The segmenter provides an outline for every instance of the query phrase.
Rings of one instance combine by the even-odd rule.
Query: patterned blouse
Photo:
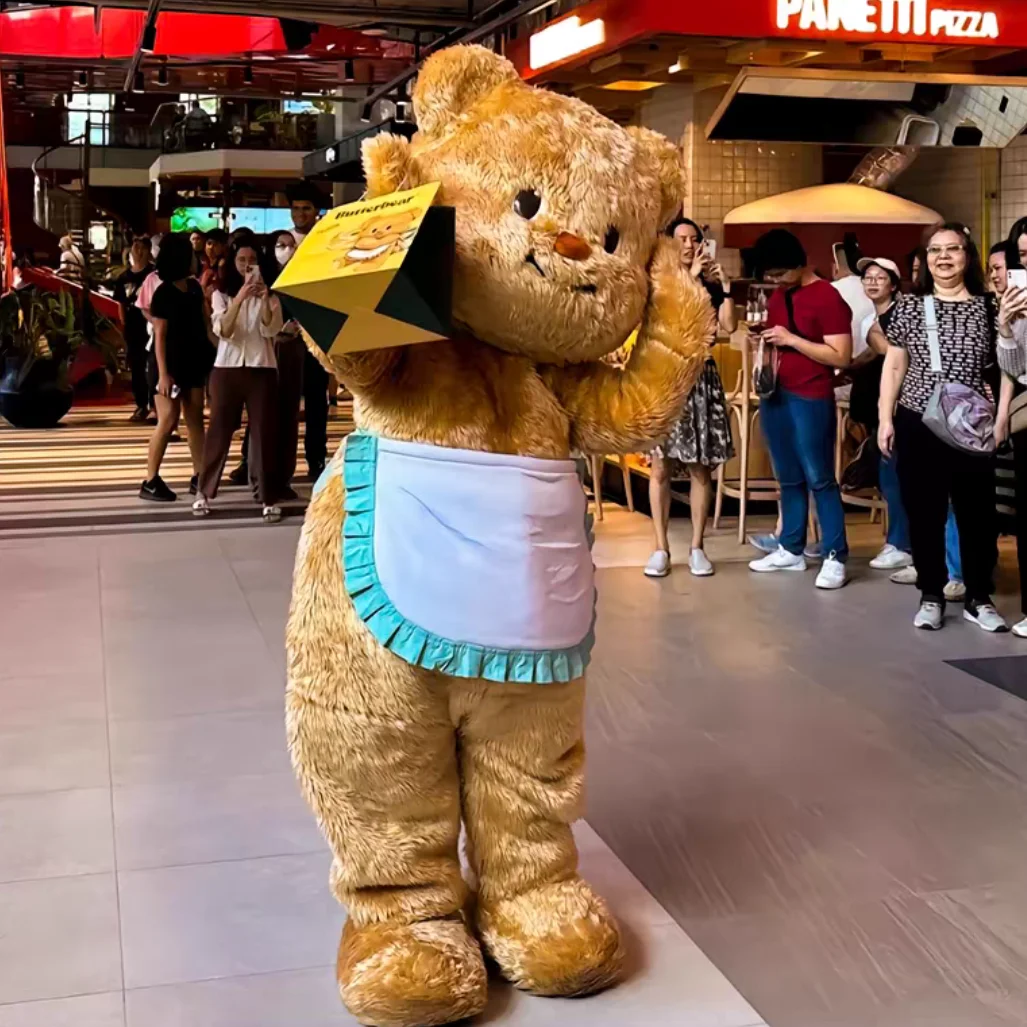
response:
[[[901,405],[918,413],[923,413],[936,385],[941,381],[966,385],[982,395],[993,398],[985,376],[985,368],[996,361],[995,310],[993,296],[977,296],[965,301],[946,301],[935,298],[943,373],[940,377],[931,371],[931,360],[926,328],[923,296],[903,295],[893,309],[887,335],[890,344],[908,350],[909,363],[899,399]]]

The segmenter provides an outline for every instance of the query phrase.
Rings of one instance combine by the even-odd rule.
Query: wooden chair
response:
[[[593,488],[593,492],[597,521],[602,522],[604,517],[602,490],[602,471],[607,460],[616,461],[620,467],[622,475],[628,512],[635,513],[635,507],[632,489],[631,473],[626,456],[622,455],[614,458],[597,455],[592,455],[589,459]]]
[[[750,501],[774,501],[780,499],[780,491],[775,479],[749,478],[749,469],[756,423],[759,416],[759,399],[752,390],[752,356],[748,337],[743,337],[741,348],[742,366],[733,391],[727,394],[729,425],[733,421],[737,423],[736,447],[739,464],[739,475],[737,479],[727,479],[725,465],[719,468],[717,474],[717,488],[713,524],[714,529],[719,528],[725,495],[739,501],[738,542],[745,542],[746,532],[747,508]]]

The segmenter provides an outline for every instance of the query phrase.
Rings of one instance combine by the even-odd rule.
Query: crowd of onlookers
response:
[[[268,523],[282,519],[281,502],[297,498],[291,484],[296,471],[301,402],[303,406],[304,448],[309,478],[316,481],[326,465],[330,380],[327,371],[307,350],[296,323],[287,319],[271,287],[321,213],[322,203],[317,190],[300,184],[289,192],[293,229],[261,238],[245,227],[228,234],[220,230],[135,238],[127,254],[126,269],[115,281],[115,296],[124,310],[124,333],[135,407],[132,421],[154,423],[141,499],[173,503],[178,496],[159,474],[167,448],[184,419],[194,473],[189,485],[195,516],[208,516],[218,491],[234,437],[247,413],[242,462],[229,476],[233,484],[250,485]]]
[[[935,226],[908,260],[909,290],[895,258],[861,254],[854,237],[837,247],[831,282],[813,268],[798,237],[780,228],[764,234],[749,255],[756,278],[772,289],[759,319],[749,321],[761,425],[781,494],[776,532],[749,538],[764,554],[749,565],[757,573],[806,571],[808,561],[819,561],[817,588],[838,589],[847,583],[848,544],[842,490],[836,475],[836,399],[843,393],[865,437],[857,463],[887,504],[888,539],[869,565],[921,590],[916,627],[940,629],[947,601],[963,601],[965,617],[987,631],[1008,630],[991,597],[998,554],[995,451],[1012,445],[1015,463],[1017,534],[1020,566],[1027,565],[1027,400],[1027,232],[1026,218],[989,255],[985,268],[970,230],[957,222]],[[328,372],[307,350],[297,325],[287,319],[271,287],[321,213],[317,190],[300,185],[289,194],[294,228],[261,239],[248,229],[135,238],[114,291],[125,312],[125,339],[138,421],[155,421],[141,498],[169,503],[178,498],[159,473],[168,444],[184,418],[194,473],[189,487],[196,516],[207,516],[217,495],[234,436],[247,413],[242,464],[229,475],[233,483],[252,487],[267,522],[280,520],[296,469],[301,402],[304,409],[306,459],[311,480],[322,474],[327,456]],[[672,569],[668,533],[671,478],[687,469],[691,482],[692,536],[688,569],[699,578],[715,573],[703,545],[714,471],[734,456],[728,405],[715,362],[709,359],[671,436],[652,453],[651,502],[657,546],[644,572],[660,578]],[[740,326],[730,284],[700,226],[682,216],[667,229],[680,245],[682,271],[703,283],[726,334]],[[808,538],[811,498],[821,537]],[[1027,638],[1027,615],[1012,631]]]
[[[773,287],[763,320],[749,327],[755,358],[753,387],[760,399],[760,421],[780,490],[778,527],[772,535],[750,535],[750,542],[765,555],[749,563],[756,573],[806,571],[808,561],[820,562],[816,587],[835,590],[847,584],[848,545],[842,493],[835,469],[838,395],[848,399],[850,418],[865,432],[858,462],[887,505],[887,542],[870,564],[899,583],[918,585],[922,597],[914,625],[935,630],[943,626],[946,601],[963,601],[965,618],[991,633],[1009,629],[992,602],[999,530],[996,496],[996,453],[1012,446],[1016,487],[1016,525],[1024,618],[1011,630],[1027,636],[1027,398],[1027,218],[1014,225],[1007,240],[992,247],[985,267],[969,228],[957,223],[940,224],[926,233],[923,245],[908,257],[909,290],[895,258],[860,254],[855,237],[836,247],[832,282],[814,270],[798,237],[780,228],[764,234],[749,255],[757,278]],[[688,568],[699,577],[715,572],[703,549],[711,474],[733,455],[724,390],[711,358],[677,428],[652,457],[651,496],[657,547],[644,571],[662,578],[671,568],[667,530],[674,463],[687,467],[691,480],[692,543]],[[693,274],[707,288],[725,333],[739,326],[728,281],[695,223],[681,218],[668,231],[680,240],[683,273]],[[808,539],[811,497],[820,531],[820,540]]]

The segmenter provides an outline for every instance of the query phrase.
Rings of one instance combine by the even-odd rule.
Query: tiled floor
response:
[[[648,523],[613,508],[599,532],[600,638],[589,688],[590,804],[580,836],[585,871],[611,900],[626,926],[634,965],[628,983],[609,994],[574,1003],[527,999],[497,984],[485,1023],[530,1027],[749,1027],[763,1018],[774,1027],[1015,1027],[1027,1024],[1027,704],[945,661],[1027,656],[1027,642],[986,635],[955,619],[937,636],[912,631],[915,593],[867,570],[866,559],[880,543],[878,528],[855,524],[854,580],[842,593],[816,593],[810,575],[750,576],[729,529],[709,542],[719,573],[702,582],[679,571],[663,582],[648,581],[638,571],[649,552]],[[283,631],[296,529],[293,525],[179,533],[0,542],[4,604],[0,622],[0,1027],[345,1027],[330,969],[343,914],[327,894],[327,852],[294,786],[284,750],[282,725]],[[1012,614],[1009,550],[1005,550],[1000,605]]]
[[[0,543],[0,581],[4,582],[4,612],[0,619],[0,1027],[324,1027],[352,1024],[338,1001],[332,966],[343,914],[327,891],[328,853],[295,786],[286,756],[282,720],[283,634],[296,525],[283,527]],[[497,983],[483,1023],[528,1027],[660,1023],[696,1027],[754,1027],[762,1019],[586,824],[579,833],[585,870],[612,903],[627,929],[633,964],[628,982],[608,995],[574,1003],[529,999]]]

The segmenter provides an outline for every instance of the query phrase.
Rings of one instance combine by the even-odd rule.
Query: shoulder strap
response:
[[[929,295],[923,298],[925,325],[931,362],[931,372],[938,374],[943,373],[937,318],[936,302],[933,296]]]
[[[785,291],[784,300],[788,317],[788,325],[789,331],[796,335],[800,334],[797,329],[794,316],[794,295],[798,290],[799,286]]]

